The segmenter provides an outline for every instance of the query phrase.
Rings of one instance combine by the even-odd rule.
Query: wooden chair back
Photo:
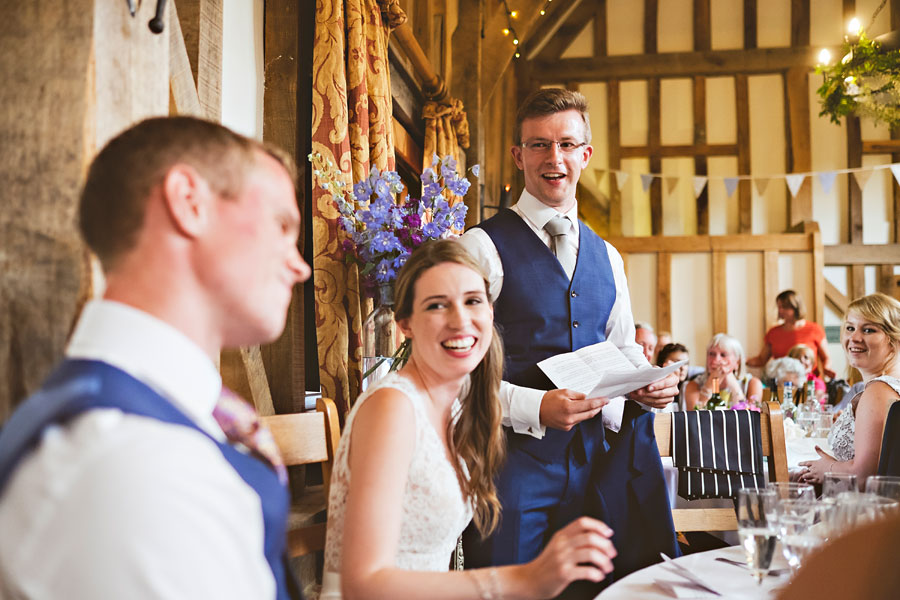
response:
[[[767,459],[769,481],[788,481],[787,457],[784,434],[782,412],[779,404],[772,402],[763,402],[760,421],[763,454]],[[703,531],[728,531],[737,529],[737,522],[734,510],[730,508],[697,508],[695,509],[672,509],[672,515],[676,531],[682,532]],[[661,457],[672,457],[672,413],[656,413],[655,418],[655,433]]]
[[[327,504],[333,462],[340,436],[338,413],[335,404],[331,399],[319,398],[316,412],[275,415],[260,418],[271,431],[286,466],[302,465],[316,463],[321,463],[323,479],[324,499]],[[287,547],[289,556],[300,556],[324,549],[325,541],[326,523],[317,523],[312,525],[293,528],[288,531]]]

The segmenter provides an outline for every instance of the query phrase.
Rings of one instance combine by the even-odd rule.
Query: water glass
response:
[[[875,495],[900,501],[900,477],[892,476],[886,476],[875,475],[867,477],[866,482],[865,491]]]
[[[776,501],[787,500],[806,500],[811,502],[815,500],[815,492],[813,486],[810,484],[795,482],[772,482],[768,484],[767,488],[775,492]]]
[[[809,553],[822,544],[827,534],[827,529],[823,527],[814,527],[816,515],[816,503],[803,498],[794,500],[782,499],[776,504],[777,518],[784,557],[790,566],[792,573],[796,573]]]
[[[748,568],[760,585],[769,571],[774,554],[778,533],[775,523],[770,520],[767,515],[769,507],[774,503],[775,493],[771,490],[765,489],[759,490],[746,488],[738,491],[737,504],[738,533],[744,550]]]
[[[824,500],[835,501],[840,493],[853,491],[857,491],[857,478],[855,474],[845,473],[837,473],[829,472],[824,475],[823,490],[822,496]]]
[[[813,437],[818,438],[827,438],[833,425],[834,418],[832,412],[825,412],[816,415],[816,422]]]

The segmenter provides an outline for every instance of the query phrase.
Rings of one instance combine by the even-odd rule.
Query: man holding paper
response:
[[[468,531],[464,538],[466,567],[521,563],[535,558],[554,532],[584,513],[605,520],[615,530],[614,543],[619,553],[613,578],[658,560],[658,552],[677,552],[659,456],[654,438],[652,414],[623,399],[587,398],[585,393],[555,385],[536,364],[550,357],[609,340],[635,368],[649,365],[637,343],[623,263],[619,253],[578,220],[575,193],[580,175],[592,153],[586,101],[581,94],[561,89],[545,89],[528,96],[518,113],[513,158],[525,177],[525,187],[516,206],[504,210],[463,235],[461,241],[490,274],[491,295],[495,300],[495,319],[503,336],[507,356],[502,398],[508,445],[508,461],[497,482],[503,513],[500,529],[485,541]],[[664,407],[677,393],[677,376],[673,374],[631,393],[630,398],[650,407]],[[569,589],[571,597],[593,597],[597,589]]]

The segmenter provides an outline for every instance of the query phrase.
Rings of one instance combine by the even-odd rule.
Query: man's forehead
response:
[[[565,111],[544,115],[529,117],[523,120],[521,127],[523,132],[528,131],[533,135],[539,135],[544,131],[549,132],[551,131],[556,132],[561,130],[570,135],[577,135],[583,132],[585,124],[583,117],[578,111],[570,109]]]

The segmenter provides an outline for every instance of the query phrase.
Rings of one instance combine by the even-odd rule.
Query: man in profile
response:
[[[635,342],[641,347],[645,359],[652,364],[655,354],[655,350],[657,346],[657,337],[652,327],[645,323],[635,322]]]
[[[278,455],[222,429],[233,415],[234,397],[224,393],[216,365],[221,349],[270,342],[281,333],[294,285],[308,278],[310,270],[296,249],[300,225],[292,165],[280,153],[216,124],[188,117],[147,119],[117,136],[97,155],[90,168],[79,205],[81,234],[104,267],[107,285],[103,298],[87,304],[73,333],[63,361],[36,394],[24,402],[3,429],[0,444],[0,595],[16,598],[286,598],[299,595],[285,562],[284,545],[288,496]]]

